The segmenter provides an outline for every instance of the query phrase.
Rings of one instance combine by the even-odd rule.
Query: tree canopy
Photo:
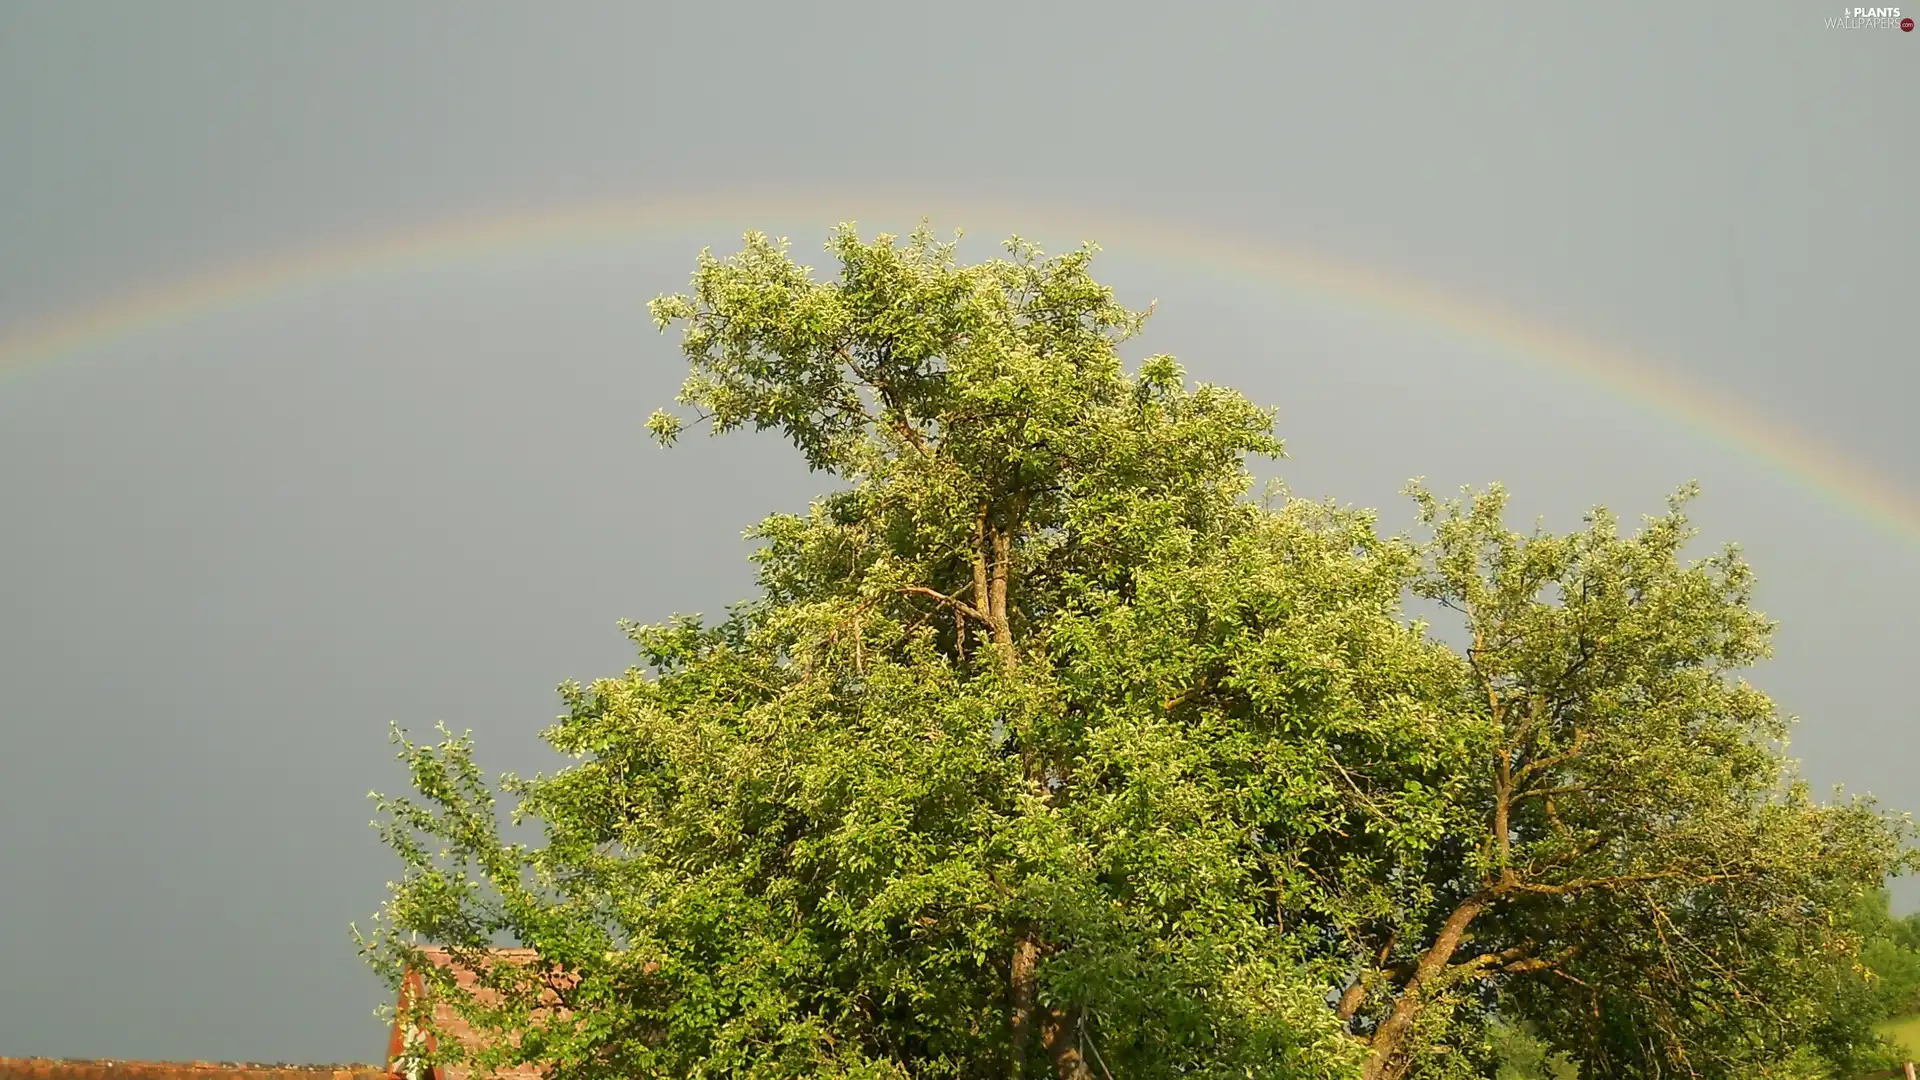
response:
[[[1254,502],[1249,458],[1282,454],[1272,413],[1155,355],[1128,369],[1119,349],[1145,322],[1091,276],[1092,247],[1050,257],[1016,238],[1004,258],[969,265],[927,232],[865,240],[843,226],[829,243],[839,274],[824,280],[757,233],[727,260],[702,253],[689,292],[653,302],[658,325],[678,328],[690,371],[678,403],[715,431],[776,431],[837,485],[804,515],[772,515],[756,527],[759,593],[723,618],[629,627],[643,662],[621,676],[561,688],[567,710],[546,738],[575,762],[552,775],[497,783],[544,832],[539,846],[508,843],[467,737],[401,745],[417,795],[381,800],[383,832],[406,866],[364,951],[393,980],[421,937],[471,957],[502,941],[538,950],[537,965],[488,973],[503,1000],[480,1003],[435,971],[436,993],[502,1037],[480,1063],[537,1062],[558,1077],[1436,1077],[1551,1074],[1597,1077],[1803,1075],[1880,1059],[1870,1029],[1835,1012],[1875,978],[1860,910],[1908,860],[1905,823],[1858,799],[1816,800],[1785,755],[1786,720],[1740,673],[1767,655],[1771,625],[1751,607],[1752,573],[1735,549],[1688,561],[1687,489],[1630,535],[1602,510],[1571,534],[1511,530],[1497,486],[1447,501],[1415,486],[1418,535],[1383,537],[1373,514],[1291,496]],[[1460,649],[1409,612],[1416,601],[1455,620]],[[685,421],[662,410],[648,427],[671,444]]]

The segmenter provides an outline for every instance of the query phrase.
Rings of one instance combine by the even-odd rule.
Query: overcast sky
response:
[[[1541,5],[771,5],[0,3],[0,343],[151,286],[367,236],[597,199],[802,192],[823,207],[374,269],[169,322],[0,378],[0,1056],[373,1061],[385,1048],[371,1013],[384,994],[349,942],[399,868],[368,827],[367,790],[401,788],[386,726],[474,728],[490,770],[554,768],[535,735],[558,711],[555,683],[617,673],[632,657],[616,621],[719,609],[751,587],[740,530],[769,510],[800,508],[820,484],[780,445],[749,437],[654,450],[641,427],[683,374],[643,302],[683,286],[701,244],[727,249],[748,227],[788,234],[812,262],[836,216],[903,229],[858,207],[977,202],[1011,208],[994,220],[935,220],[971,229],[970,257],[1015,228],[1058,246],[1102,237],[1049,235],[1044,206],[1120,223],[1152,219],[1251,245],[1314,251],[1511,311],[1701,381],[1916,490],[1914,298],[1920,287],[1920,34],[1824,28],[1839,3]],[[1794,747],[1814,778],[1920,807],[1912,686],[1920,548],[1669,417],[1444,329],[1109,242],[1104,273],[1132,304],[1161,303],[1140,351],[1163,351],[1278,408],[1292,456],[1276,470],[1295,490],[1406,515],[1394,491],[1415,474],[1442,488],[1504,479],[1520,513],[1564,528],[1595,502],[1634,518],[1695,477],[1707,542],[1743,541],[1782,633],[1757,681],[1804,721]]]

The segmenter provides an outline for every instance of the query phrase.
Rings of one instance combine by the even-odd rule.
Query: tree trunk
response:
[[[983,613],[987,614],[991,626],[992,610],[989,576],[989,561],[990,553],[987,529],[988,510],[983,504],[975,520],[974,539],[974,549],[972,555],[973,603]]]
[[[1009,602],[1013,538],[1025,510],[1024,499],[996,527],[991,524],[988,506],[982,506],[975,523],[973,567],[976,601],[988,619],[992,640],[1009,672],[1014,668],[1017,658],[1011,625]],[[1029,927],[1015,943],[1010,974],[1011,1076],[1023,1078],[1033,1047],[1037,1009],[1037,965],[1042,947],[1039,934]],[[1039,1034],[1056,1061],[1056,1070],[1064,1067],[1055,1051],[1053,1027],[1050,1018],[1047,1029]],[[1081,1064],[1081,1072],[1072,1074],[1075,1080],[1092,1077]]]
[[[1080,1009],[1075,1008],[1066,1012],[1055,1009],[1048,1010],[1044,1038],[1049,1056],[1053,1063],[1057,1080],[1092,1080],[1093,1074],[1081,1052],[1079,1037],[1082,1014]]]
[[[1008,599],[1011,568],[1011,546],[1012,538],[1010,530],[1000,529],[992,532],[992,547],[991,590],[989,614],[993,622],[993,632],[996,643],[1012,658],[1013,646]]]
[[[1009,596],[1012,567],[1012,547],[1015,524],[992,525],[989,509],[983,505],[975,520],[972,568],[975,603],[987,622],[991,640],[1007,664],[1011,666],[1015,659],[1015,653],[1009,607]]]
[[[1462,902],[1447,918],[1429,949],[1422,955],[1415,970],[1385,1019],[1372,1037],[1370,1055],[1362,1074],[1363,1080],[1393,1080],[1405,1070],[1400,1058],[1406,1038],[1422,1006],[1422,997],[1426,987],[1444,972],[1462,941],[1469,924],[1487,905],[1485,896],[1475,895]]]
[[[1016,1080],[1024,1076],[1027,1062],[1031,1055],[1034,1017],[1037,998],[1037,963],[1040,946],[1035,935],[1030,932],[1021,936],[1015,943],[1011,967],[1010,991],[1011,1001],[1011,1077]]]
[[[1495,801],[1493,819],[1493,834],[1496,845],[1495,859],[1499,882],[1504,885],[1512,883],[1513,875],[1510,863],[1511,828],[1510,821],[1510,808],[1513,789],[1513,782],[1509,750],[1502,750],[1495,757]]]

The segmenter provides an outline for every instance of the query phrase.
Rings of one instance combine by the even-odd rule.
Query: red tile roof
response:
[[[36,1058],[0,1058],[0,1080],[394,1080],[383,1068],[372,1065],[334,1065],[300,1066],[239,1063],[125,1061],[115,1060],[71,1060]]]
[[[456,985],[479,1001],[488,1004],[498,1004],[499,994],[479,985],[477,972],[456,962],[446,949],[430,948],[421,950],[429,962],[453,973]],[[483,1048],[485,1041],[482,1033],[477,1032],[446,1003],[440,1002],[434,1006],[435,1027],[457,1040],[470,1052]],[[496,949],[490,951],[488,963],[529,964],[537,959],[537,953],[528,949]],[[417,973],[409,972],[401,990],[399,1005],[403,1010],[423,994],[424,982]],[[476,1080],[474,1066],[460,1063],[437,1070],[436,1080]],[[390,1039],[388,1067],[396,1072],[400,1069],[395,1063],[404,1051],[406,1031],[397,1023]],[[502,1080],[540,1080],[540,1072],[531,1066],[514,1066],[499,1070],[494,1075]]]

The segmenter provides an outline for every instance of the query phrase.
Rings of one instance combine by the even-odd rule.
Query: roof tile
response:
[[[453,973],[456,985],[483,1003],[496,1004],[500,999],[498,993],[478,985],[479,973],[455,961],[448,949],[429,948],[421,950],[429,962]],[[476,1031],[447,1004],[443,1002],[434,1005],[435,1027],[456,1039],[470,1052],[480,1050],[487,1044],[483,1034]],[[490,963],[529,964],[537,960],[538,954],[532,949],[496,949],[489,952]],[[541,1073],[533,1066],[514,1066],[498,1070],[493,1075],[501,1080],[540,1080]],[[473,1066],[462,1064],[449,1066],[441,1070],[438,1080],[477,1080]],[[417,976],[411,976],[402,992],[400,1004],[404,1007],[410,992],[419,993],[421,984]],[[389,1068],[398,1057],[401,1046],[401,1031],[396,1028],[389,1054]]]

